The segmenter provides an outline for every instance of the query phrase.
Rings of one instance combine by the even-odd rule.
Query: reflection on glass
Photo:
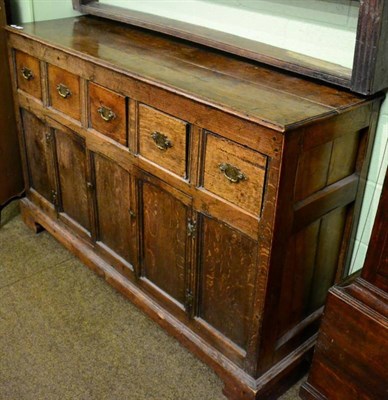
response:
[[[352,69],[359,7],[359,1],[343,0],[184,0],[100,0],[100,3],[118,6],[133,10],[149,13],[213,29],[303,54],[347,67]]]

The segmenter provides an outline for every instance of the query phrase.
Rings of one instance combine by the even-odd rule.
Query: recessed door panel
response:
[[[255,283],[256,259],[257,247],[256,242],[240,232],[220,222],[203,216],[202,221],[201,265],[200,292],[200,299],[199,316],[222,334],[242,348],[246,348],[252,309]]]
[[[21,114],[23,125],[28,168],[30,183],[30,187],[40,194],[47,200],[51,202],[53,201],[54,184],[53,179],[53,167],[51,161],[51,154],[52,150],[51,143],[51,132],[49,127],[31,113],[21,108]]]
[[[90,187],[87,177],[87,159],[84,139],[72,132],[66,131],[56,130],[56,150],[57,156],[59,184],[61,199],[61,211],[88,231],[90,231],[90,222],[88,200],[88,187]]]
[[[187,248],[189,208],[181,201],[165,190],[149,182],[143,182],[141,191],[143,212],[142,218],[143,222],[142,231],[143,254],[142,261],[142,272],[144,277],[150,281],[162,291],[166,293],[180,303],[185,303],[185,277],[187,262]]]
[[[98,241],[100,241],[110,249],[129,263],[133,265],[135,257],[134,249],[135,231],[133,227],[133,219],[136,218],[136,211],[131,203],[130,188],[130,174],[113,161],[96,153],[94,159],[96,186],[96,194],[98,221]]]

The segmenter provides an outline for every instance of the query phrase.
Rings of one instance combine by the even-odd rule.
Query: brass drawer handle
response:
[[[33,79],[34,77],[33,71],[26,67],[22,67],[21,70],[23,78],[27,80],[28,81]]]
[[[226,163],[223,163],[219,165],[219,169],[223,172],[225,177],[231,182],[234,183],[238,183],[243,180],[247,179],[245,175],[241,172],[241,170],[234,166],[230,164]]]
[[[172,143],[170,139],[165,135],[159,132],[156,131],[152,133],[151,136],[155,143],[158,149],[163,150],[167,150],[167,149],[172,147]]]
[[[71,96],[72,94],[69,88],[65,85],[61,83],[56,86],[56,90],[57,89],[59,95],[63,98],[65,99]]]
[[[104,106],[100,106],[97,110],[101,117],[104,121],[109,122],[116,118],[116,114],[109,108]]]

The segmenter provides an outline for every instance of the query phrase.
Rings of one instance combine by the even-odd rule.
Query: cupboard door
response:
[[[221,222],[203,216],[201,219],[202,233],[200,261],[201,259],[201,277],[199,283],[199,317],[240,347],[246,350],[250,322],[252,311],[255,284],[257,243],[247,236]]]
[[[96,206],[98,218],[98,230],[97,237],[98,241],[111,250],[120,257],[133,266],[135,262],[136,242],[134,220],[136,216],[135,208],[131,202],[131,177],[129,173],[113,161],[99,154],[94,154],[94,165],[96,188]]]
[[[88,174],[87,169],[87,157],[84,139],[70,131],[55,130],[56,151],[58,172],[58,179],[60,194],[60,212],[74,221],[84,229],[89,232],[91,227],[89,213],[88,190],[91,186],[87,178]]]
[[[52,203],[55,198],[55,186],[53,176],[51,135],[52,135],[50,128],[39,119],[28,111],[21,109],[21,115],[23,127],[26,150],[28,168],[29,182],[30,187],[46,199]]]
[[[141,185],[142,225],[142,262],[141,269],[143,278],[149,281],[168,297],[173,299],[181,305],[185,305],[186,295],[186,284],[188,264],[188,223],[190,216],[190,199],[179,192],[179,199],[176,195],[178,191],[171,192],[168,188],[159,186],[153,182],[143,181]]]

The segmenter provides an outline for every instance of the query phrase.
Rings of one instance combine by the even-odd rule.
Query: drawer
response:
[[[208,191],[238,206],[255,215],[259,215],[261,209],[266,170],[267,157],[258,152],[208,132],[206,138],[205,158],[203,176],[203,187]]]
[[[80,120],[81,115],[80,108],[80,77],[67,71],[52,65],[48,65],[49,96],[49,100],[52,107],[77,120]]]
[[[126,98],[121,95],[103,87],[93,83],[89,83],[90,113],[90,126],[98,131],[122,144],[122,145],[127,146],[127,135]]]
[[[188,138],[188,124],[185,122],[145,105],[139,105],[139,151],[140,155],[166,169],[181,177],[186,178],[186,158]]]
[[[42,100],[41,74],[40,73],[40,63],[38,59],[22,52],[16,51],[15,54],[16,64],[16,68],[17,80],[18,88],[39,99]]]

